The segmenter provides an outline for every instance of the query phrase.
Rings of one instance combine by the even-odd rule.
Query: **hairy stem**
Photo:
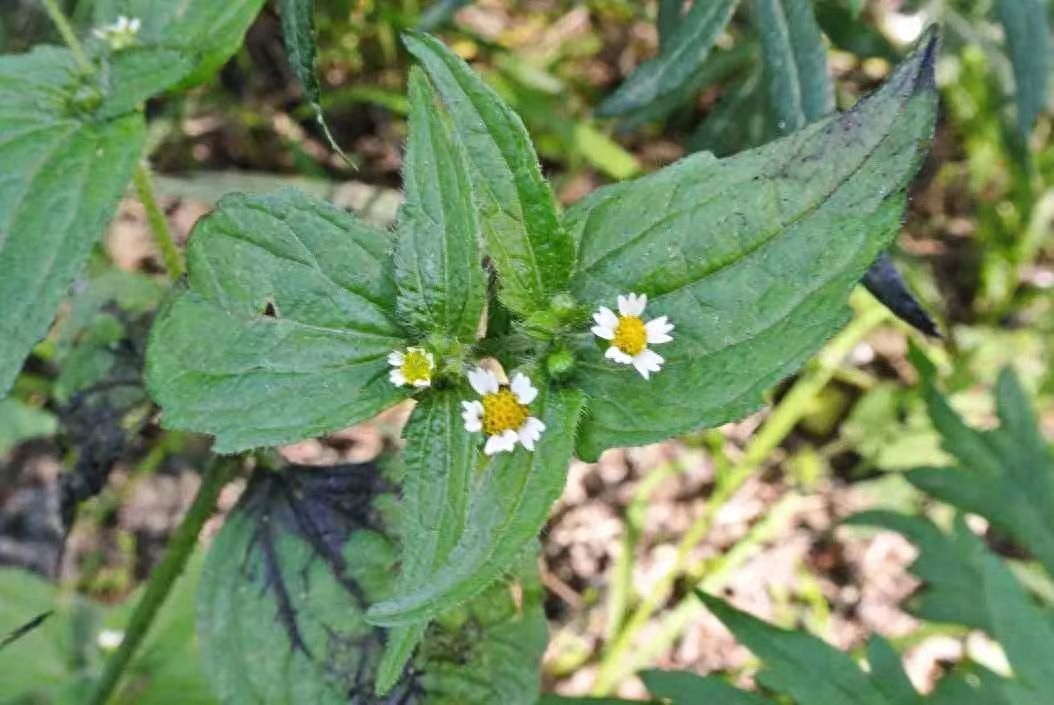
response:
[[[144,207],[149,225],[156,244],[160,250],[165,268],[172,280],[177,280],[185,273],[183,261],[165,217],[158,203],[150,174],[146,165],[140,162],[136,167],[132,177],[141,202]]]
[[[239,458],[215,458],[203,474],[201,485],[183,521],[172,536],[166,553],[162,561],[153,572],[143,596],[136,606],[128,623],[123,639],[117,651],[108,662],[102,677],[89,701],[90,705],[104,705],[114,693],[122,675],[147,634],[154,620],[183,570],[196,545],[197,538],[203,525],[213,512],[221,490],[239,465]]]
[[[56,0],[43,0],[43,4],[49,16],[67,45],[80,69],[86,73],[93,73],[95,69],[88,58],[69,21],[59,6]]]
[[[695,584],[701,577],[690,563],[691,552],[708,534],[717,511],[752,477],[764,461],[783,441],[806,412],[813,400],[829,382],[840,364],[858,342],[889,317],[886,309],[872,302],[869,306],[821,352],[772,412],[760,430],[751,440],[739,462],[728,471],[719,475],[713,494],[706,499],[706,507],[684,535],[678,546],[674,564],[653,587],[626,621],[618,636],[604,654],[593,690],[594,695],[608,695],[626,673],[625,664],[638,633],[665,603],[678,579],[689,577]]]

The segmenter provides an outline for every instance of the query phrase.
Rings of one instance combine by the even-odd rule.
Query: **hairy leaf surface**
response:
[[[478,454],[477,443],[465,430],[461,416],[461,395],[453,391],[440,391],[421,399],[415,408],[404,431],[406,442],[402,461],[407,470],[403,483],[402,520],[402,552],[397,591],[410,592],[438,570],[463,532],[471,479]],[[424,632],[427,622],[392,629],[377,678],[380,691],[385,692],[395,683]]]
[[[501,583],[455,614],[448,614],[429,633],[428,643],[387,696],[374,696],[374,678],[384,644],[384,631],[364,622],[365,605],[391,591],[397,547],[389,538],[395,490],[374,466],[337,466],[326,468],[294,467],[258,473],[211,547],[200,584],[198,623],[207,675],[221,700],[229,705],[278,705],[367,703],[372,704],[531,705],[538,694],[538,662],[545,643],[545,626],[536,574],[523,572],[521,607],[517,607],[507,585]]]
[[[97,85],[80,75],[69,51],[44,46],[24,55],[0,57],[0,282],[0,397],[7,392],[31,347],[44,336],[57,307],[114,212],[144,141],[144,121],[140,115],[104,116],[107,107]]]
[[[643,179],[600,189],[568,211],[565,221],[579,243],[579,259],[571,291],[585,306],[613,305],[618,294],[633,292],[649,295],[648,316],[667,315],[677,327],[673,341],[656,349],[668,360],[665,369],[646,382],[627,367],[611,365],[592,336],[582,336],[577,347],[580,359],[577,383],[590,400],[577,445],[580,458],[593,459],[606,447],[647,443],[739,417],[761,405],[761,394],[772,384],[798,368],[847,318],[846,300],[853,287],[899,231],[909,185],[932,134],[936,99],[933,76],[937,37],[931,32],[881,89],[848,112],[813,124],[789,137],[724,160],[699,153]]]
[[[391,269],[390,236],[337,208],[290,190],[269,196],[231,196],[221,200],[216,211],[199,221],[190,237],[187,252],[189,284],[163,307],[151,332],[147,363],[149,389],[163,410],[165,426],[214,434],[218,453],[301,440],[366,419],[405,396],[387,380],[387,353],[405,343],[394,319],[394,283]]]
[[[515,452],[498,454],[488,463],[471,493],[465,529],[459,541],[439,568],[410,591],[401,591],[391,599],[373,606],[368,616],[371,621],[384,625],[405,625],[420,621],[471,598],[499,578],[536,537],[548,516],[549,510],[563,490],[573,445],[574,430],[583,402],[581,394],[570,390],[542,391],[534,405],[535,413],[547,427],[533,453],[519,448]]]
[[[709,2],[694,3],[688,13],[681,17],[679,13],[680,3],[666,3],[661,17],[670,33],[663,42],[658,56],[640,65],[597,109],[598,115],[606,117],[635,114],[640,118],[667,111],[669,103],[680,103],[694,89],[700,68],[706,60],[715,42],[730,21],[738,0],[713,0]]]
[[[827,68],[826,49],[809,0],[754,0],[754,15],[759,33],[769,86],[770,102],[777,118],[777,127],[782,134],[793,132],[831,112],[834,106],[833,91]]]
[[[471,166],[476,202],[487,251],[501,278],[500,297],[510,310],[523,317],[548,308],[554,295],[565,290],[574,260],[574,244],[558,218],[553,193],[542,175],[534,149],[521,119],[468,65],[434,37],[420,33],[404,34],[405,45],[422,65],[444,102]]]
[[[405,198],[397,217],[398,242],[395,253],[396,280],[399,287],[398,312],[408,325],[418,332],[453,336],[464,341],[474,341],[479,326],[486,295],[479,243],[481,237],[478,217],[472,199],[472,185],[467,161],[440,109],[427,78],[416,68],[411,72],[409,88],[410,99],[409,138],[403,169]]]

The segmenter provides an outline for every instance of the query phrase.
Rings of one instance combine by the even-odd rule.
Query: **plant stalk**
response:
[[[146,165],[140,162],[136,166],[132,177],[141,202],[144,207],[149,225],[155,241],[161,253],[163,262],[170,279],[174,281],[179,279],[183,275],[185,270],[181,254],[175,244],[174,237],[167,223],[165,216],[160,207],[153,187],[153,183]]]
[[[808,410],[812,401],[829,382],[840,364],[857,343],[888,317],[886,309],[873,302],[823,350],[806,372],[774,409],[760,430],[752,439],[740,461],[728,472],[719,476],[714,492],[707,500],[706,508],[684,535],[678,546],[674,563],[639,604],[603,657],[592,692],[596,697],[610,694],[624,674],[623,664],[627,659],[637,634],[664,604],[678,579],[688,575],[694,584],[702,577],[694,574],[690,560],[691,551],[708,534],[717,511],[752,477],[763,462],[783,441]]]
[[[88,58],[69,21],[59,6],[56,0],[43,0],[43,4],[50,18],[58,30],[63,40],[70,50],[79,68],[85,73],[89,74],[94,73],[95,68]]]
[[[133,611],[120,646],[108,662],[102,677],[89,701],[89,705],[105,705],[114,693],[121,677],[148,633],[153,622],[183,570],[196,545],[197,539],[203,525],[212,514],[221,491],[239,465],[240,458],[215,458],[205,470],[200,487],[184,519],[171,538],[166,554],[151,576],[145,592]]]

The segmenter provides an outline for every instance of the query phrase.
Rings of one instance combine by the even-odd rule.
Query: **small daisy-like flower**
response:
[[[495,373],[480,367],[468,372],[468,379],[473,389],[481,396],[481,400],[463,401],[463,418],[466,430],[472,433],[482,431],[488,437],[483,451],[487,455],[513,451],[518,441],[527,451],[533,451],[535,443],[546,428],[543,422],[530,415],[529,406],[538,395],[538,391],[523,373],[514,374],[509,385],[501,385]]]
[[[106,42],[112,50],[119,51],[134,45],[138,40],[138,34],[141,24],[139,18],[129,18],[121,14],[114,23],[94,29],[93,34],[98,38]]]
[[[434,357],[431,352],[419,347],[409,347],[402,351],[394,351],[390,353],[387,359],[392,368],[389,374],[389,379],[395,386],[411,386],[417,388],[430,387],[435,365]]]
[[[630,294],[617,296],[619,315],[602,305],[593,315],[596,325],[591,328],[593,334],[611,343],[605,353],[605,357],[621,364],[633,365],[644,379],[648,379],[651,373],[660,371],[664,361],[663,357],[647,347],[669,342],[673,339],[670,333],[674,328],[665,315],[645,322],[641,317],[647,304],[647,295]]]

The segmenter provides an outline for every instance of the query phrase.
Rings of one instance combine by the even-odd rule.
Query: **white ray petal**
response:
[[[599,325],[609,329],[613,331],[618,326],[618,317],[612,310],[605,306],[600,306],[593,316],[594,321]]]
[[[391,383],[397,386],[406,386],[407,381],[403,373],[400,369],[392,369],[389,374],[389,379]]]
[[[470,384],[475,391],[482,396],[498,392],[499,386],[498,379],[494,373],[481,367],[478,367],[468,373],[468,377]]]
[[[510,388],[520,404],[527,405],[531,403],[538,396],[538,391],[526,376],[521,373],[516,373],[511,381]]]
[[[387,360],[390,365],[395,366],[401,366],[403,363],[405,358],[403,352],[396,350],[388,354]]]
[[[607,348],[605,353],[605,357],[621,364],[631,364],[633,361],[633,357],[625,353],[614,345]]]

